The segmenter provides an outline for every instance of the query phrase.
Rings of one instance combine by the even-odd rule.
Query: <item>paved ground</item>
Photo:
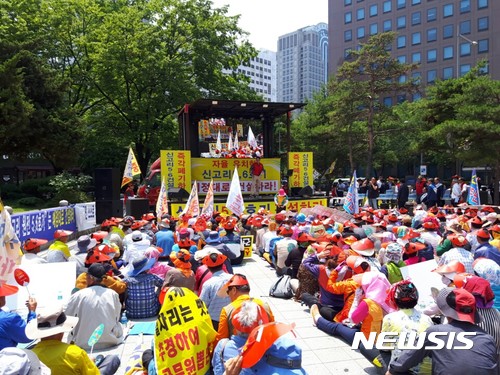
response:
[[[310,374],[378,374],[378,370],[358,352],[353,350],[341,340],[326,334],[314,327],[309,313],[309,309],[292,300],[285,300],[268,297],[269,286],[276,280],[275,271],[263,260],[254,254],[252,259],[245,260],[241,266],[234,267],[234,272],[245,274],[250,281],[252,296],[266,300],[270,305],[277,321],[290,323],[295,321],[297,340],[303,351],[303,368]],[[128,336],[125,343],[109,351],[103,351],[102,353],[114,353],[121,357],[122,365],[117,374],[124,374],[126,365],[128,360],[141,340],[146,346],[151,344],[152,336]],[[130,321],[128,325],[133,325],[134,321]]]

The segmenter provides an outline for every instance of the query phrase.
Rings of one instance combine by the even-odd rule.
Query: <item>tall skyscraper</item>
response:
[[[276,70],[276,52],[264,49],[261,49],[257,57],[251,59],[251,61],[246,65],[240,65],[237,70],[239,72],[247,76],[251,79],[250,88],[263,96],[265,101],[272,102],[276,102],[277,98],[277,87],[276,83],[277,79]]]
[[[312,98],[314,92],[321,88],[327,82],[328,70],[328,25],[325,23],[320,23],[316,25],[305,27],[293,32],[279,37],[278,42],[277,62],[278,70],[277,86],[278,84],[277,97],[278,102],[303,102],[307,99]]]
[[[391,50],[392,55],[400,61],[420,64],[418,69],[413,73],[424,85],[431,84],[437,79],[447,79],[464,75],[482,59],[486,59],[490,62],[485,70],[495,79],[500,79],[500,25],[494,22],[495,18],[500,16],[500,1],[494,0],[329,0],[329,34],[330,40],[329,59],[330,63],[329,75],[333,75],[344,61],[349,58],[350,51],[356,49],[362,43],[366,43],[370,36],[381,32],[396,31],[397,35]]]

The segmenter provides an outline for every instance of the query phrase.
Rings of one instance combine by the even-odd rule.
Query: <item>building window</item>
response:
[[[417,45],[421,43],[421,34],[420,32],[416,32],[412,34],[412,45]]]
[[[443,16],[444,18],[453,16],[453,4],[445,4],[443,7]]]
[[[412,25],[419,25],[421,22],[421,12],[420,11],[412,13]]]
[[[385,97],[383,100],[383,102],[384,106],[389,107],[393,106],[392,105],[392,97]]]
[[[461,21],[459,26],[460,34],[470,34],[471,32],[471,21],[469,20],[465,21]]]
[[[471,69],[471,65],[469,64],[464,64],[460,66],[460,76],[462,76],[469,72]]]
[[[406,0],[397,0],[397,9],[402,9],[406,7]]]
[[[470,12],[471,9],[470,4],[470,0],[461,0],[460,5],[460,13],[465,13]]]
[[[427,22],[435,21],[437,18],[437,8],[431,8],[427,10]]]
[[[358,9],[357,10],[357,20],[361,20],[365,19],[365,10],[364,8],[360,8]]]
[[[412,5],[416,5],[421,3],[421,0],[412,0]]]
[[[370,31],[370,35],[374,35],[378,33],[378,27],[377,23],[376,23],[369,25]]]
[[[447,47],[443,47],[443,60],[452,59],[453,57],[453,46],[445,46]]]
[[[478,53],[485,53],[489,51],[489,39],[478,40]]]
[[[427,51],[427,62],[433,62],[437,61],[437,51],[436,49],[432,49]]]
[[[352,0],[344,0],[344,5],[347,6],[352,4]]]
[[[384,1],[383,6],[383,12],[386,13],[391,12],[392,8],[392,4],[391,1]]]
[[[398,104],[400,104],[406,101],[406,95],[399,95],[398,94],[397,99]]]
[[[421,77],[421,72],[413,72],[412,74],[412,78],[417,82],[419,82]]]
[[[377,16],[378,12],[378,5],[376,4],[374,4],[370,6],[369,11],[370,17]]]
[[[401,75],[400,77],[399,75],[398,82],[402,84],[406,82],[407,80],[407,79],[406,75]]]
[[[357,28],[357,38],[360,39],[365,37],[365,27],[363,26]]]
[[[398,56],[397,59],[400,62],[398,63],[405,64],[406,62],[406,55],[400,55],[402,56]]]
[[[417,64],[421,62],[421,54],[420,52],[416,52],[412,54],[412,63],[417,63]]]
[[[489,65],[490,64],[486,63],[485,66],[479,68],[479,71],[480,75],[485,75],[489,73]]]
[[[427,71],[427,83],[433,83],[435,82],[437,77],[437,73],[435,69]]]
[[[481,17],[483,18],[478,18],[478,31],[481,31],[488,30],[489,26],[488,24],[489,18],[487,17]]]
[[[437,40],[437,30],[436,28],[432,28],[427,30],[427,42],[432,42]]]
[[[345,30],[344,33],[344,41],[351,41],[352,39],[352,30]]]
[[[401,16],[397,18],[397,28],[400,29],[405,28],[406,26],[406,16]]]
[[[478,0],[478,9],[480,9],[487,8],[488,6],[488,0]]]
[[[397,48],[402,48],[406,47],[406,36],[404,35],[402,35],[397,37]]]
[[[386,20],[385,22],[384,20],[383,26],[383,30],[384,32],[391,31],[392,29],[392,21],[390,20]]]
[[[460,44],[460,56],[467,56],[471,55],[471,43],[467,42]]]
[[[344,15],[344,20],[345,24],[351,23],[352,21],[352,12],[346,12]]]
[[[453,25],[446,25],[444,26],[443,27],[443,39],[452,38],[454,35],[454,29]]]
[[[447,67],[443,68],[443,80],[445,80],[453,78],[453,67]]]

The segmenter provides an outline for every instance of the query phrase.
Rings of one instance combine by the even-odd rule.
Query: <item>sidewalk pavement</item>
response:
[[[357,351],[353,350],[344,342],[340,339],[330,336],[313,326],[312,320],[308,308],[295,301],[268,297],[269,288],[277,279],[274,269],[254,253],[252,259],[246,259],[241,266],[234,266],[234,272],[245,274],[250,282],[251,296],[265,300],[271,307],[277,321],[296,324],[295,332],[297,337],[297,341],[302,350],[302,364],[307,373],[312,375],[317,374],[379,374],[378,370]],[[146,348],[151,346],[152,336],[128,336],[125,343],[110,350],[100,351],[94,351],[93,355],[101,354],[116,354],[120,357],[122,364],[117,374],[121,375],[125,373],[126,366],[136,347],[142,342]],[[135,321],[129,321],[128,327],[132,326]]]

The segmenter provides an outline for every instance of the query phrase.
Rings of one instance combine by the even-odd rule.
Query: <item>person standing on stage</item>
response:
[[[255,159],[255,160],[255,161],[250,167],[250,172],[252,179],[251,193],[250,197],[258,197],[260,193],[260,191],[261,177],[265,170],[263,165],[260,161],[260,157],[258,153]]]

